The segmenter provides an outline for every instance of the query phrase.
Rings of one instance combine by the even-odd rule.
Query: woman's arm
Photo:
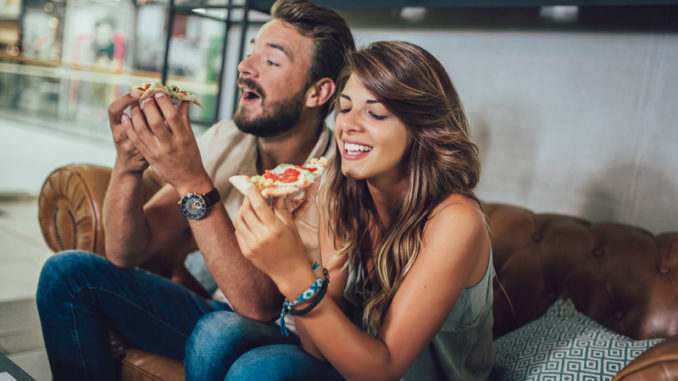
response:
[[[371,337],[353,325],[338,309],[331,300],[322,303],[306,316],[299,318],[297,324],[302,326],[325,357],[349,380],[399,379],[403,376],[424,348],[440,329],[464,289],[473,285],[483,278],[489,258],[489,239],[482,216],[472,201],[453,196],[441,205],[430,220],[424,233],[422,250],[393,299],[377,337]],[[452,239],[450,232],[454,232]]]
[[[353,324],[332,298],[325,298],[307,315],[297,317],[296,321],[305,342],[309,340],[335,368],[348,380],[360,380],[400,379],[424,348],[441,328],[464,288],[471,286],[482,278],[489,256],[489,239],[482,216],[474,202],[458,196],[452,196],[439,206],[429,221],[424,233],[422,247],[418,257],[393,299],[377,337],[372,337]],[[272,277],[284,295],[291,300],[295,298],[309,286],[315,278],[306,264],[306,271],[291,271],[286,274],[280,270],[273,252],[266,252],[265,246],[260,242],[255,245],[249,245],[246,255]],[[255,220],[267,223],[275,223],[264,209],[259,209],[256,197],[248,197],[259,214],[256,219],[248,215],[242,222],[249,226],[255,226]],[[280,241],[273,247],[286,248],[284,257],[288,260],[299,256],[292,245],[281,245]],[[343,287],[335,286],[334,294],[343,291]],[[320,246],[323,252],[334,252],[326,247]],[[253,233],[245,233],[249,238],[253,238]],[[275,234],[279,239],[282,234]],[[328,244],[324,239],[322,245]]]
[[[327,293],[324,297],[330,299],[342,310],[342,314],[347,312],[348,304],[344,298],[343,294],[348,274],[347,270],[343,265],[345,257],[337,257],[335,249],[322,257],[322,266],[328,270],[330,281]],[[306,330],[304,324],[296,324],[297,334],[302,342],[303,349],[313,356],[322,361],[326,360],[324,356],[319,350]],[[327,242],[328,233],[320,234],[321,247],[334,247],[332,246],[326,246],[323,241]],[[320,228],[320,232],[326,232],[325,223],[321,221]]]

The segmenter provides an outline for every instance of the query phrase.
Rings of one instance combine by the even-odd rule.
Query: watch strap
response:
[[[209,208],[214,205],[221,200],[221,197],[219,192],[217,188],[216,187],[214,188],[208,192],[201,195],[205,202],[206,206],[206,208]]]

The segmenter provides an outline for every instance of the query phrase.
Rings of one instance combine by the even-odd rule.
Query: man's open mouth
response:
[[[242,97],[244,100],[251,101],[261,98],[260,97],[258,94],[251,90],[243,88],[242,91]]]
[[[252,80],[247,78],[238,78],[238,84],[242,91],[242,100],[244,101],[251,102],[264,97],[264,93],[262,89]]]

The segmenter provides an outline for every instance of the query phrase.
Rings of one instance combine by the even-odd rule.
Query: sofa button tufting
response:
[[[537,242],[541,241],[543,237],[542,236],[540,233],[535,233],[532,237],[533,241]]]
[[[659,267],[659,272],[664,275],[670,272],[671,268],[667,266],[663,265]]]
[[[603,256],[604,254],[604,249],[600,248],[598,248],[593,252],[593,256],[599,258]]]
[[[616,320],[621,320],[623,318],[623,314],[622,311],[616,310],[618,311],[615,311],[613,315]]]

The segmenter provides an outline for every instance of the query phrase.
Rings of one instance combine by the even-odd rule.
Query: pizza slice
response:
[[[321,176],[327,165],[327,159],[323,157],[312,159],[303,166],[288,164],[281,164],[270,170],[266,170],[264,174],[252,176],[242,175],[230,176],[229,181],[241,192],[245,195],[250,187],[255,186],[264,198],[283,196],[295,193],[304,189],[312,184],[317,178]]]
[[[154,83],[150,83],[136,84],[131,86],[131,90],[140,93],[141,95],[139,99],[142,100],[149,98],[160,92],[172,98],[172,100],[185,101],[193,103],[204,109],[204,106],[198,101],[197,96],[187,91],[179,89],[179,87],[175,85],[170,85],[166,86],[158,82]]]

